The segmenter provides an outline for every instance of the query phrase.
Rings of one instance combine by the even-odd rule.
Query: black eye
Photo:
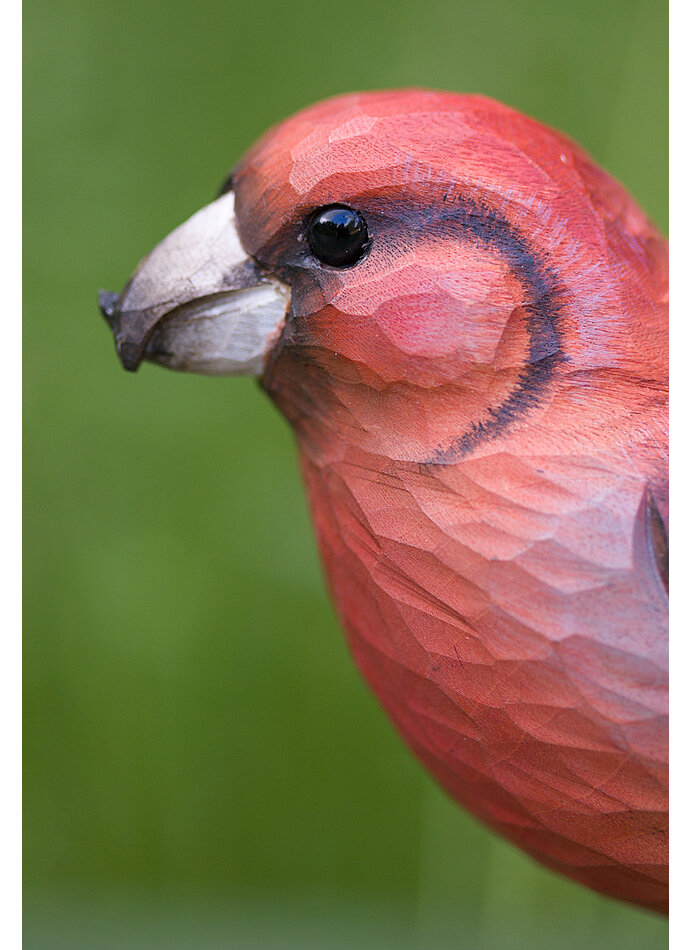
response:
[[[316,212],[309,225],[308,240],[311,251],[318,260],[327,265],[341,268],[351,266],[360,260],[369,246],[370,242],[367,226],[363,216],[356,211],[344,206],[333,205],[323,208]]]

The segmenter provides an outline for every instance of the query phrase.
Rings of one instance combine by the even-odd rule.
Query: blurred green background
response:
[[[439,947],[496,950],[559,948],[650,950],[666,945],[667,928],[658,918],[598,897],[539,868],[447,801],[404,747],[355,672],[324,590],[289,430],[253,381],[184,377],[147,365],[135,377],[122,372],[95,302],[98,288],[120,289],[138,259],[174,226],[211,199],[229,167],[266,127],[316,99],[352,89],[421,85],[491,95],[569,133],[622,181],[662,228],[667,226],[667,18],[665,2],[608,0],[501,2],[497,0],[353,0],[347,4],[164,0],[26,0],[25,19],[25,941],[26,948]]]

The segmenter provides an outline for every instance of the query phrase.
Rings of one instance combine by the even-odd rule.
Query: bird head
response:
[[[654,261],[656,235],[620,187],[601,171],[570,140],[509,108],[481,97],[410,90],[346,95],[312,106],[269,131],[235,167],[220,196],[167,237],[140,265],[121,295],[102,294],[101,309],[113,327],[123,365],[134,370],[143,358],[176,369],[211,374],[256,374],[296,429],[306,452],[338,451],[349,441],[389,459],[427,463],[456,461],[484,442],[501,438],[530,414],[547,411],[567,375],[638,362],[645,350],[630,307],[620,301],[649,296],[650,267],[635,270],[635,255]],[[624,252],[612,260],[616,243]]]

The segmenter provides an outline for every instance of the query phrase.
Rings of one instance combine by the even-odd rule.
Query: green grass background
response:
[[[27,948],[269,947],[656,950],[667,943],[666,925],[651,915],[604,899],[543,871],[446,800],[401,743],[353,668],[324,589],[288,429],[253,381],[184,377],[147,365],[135,377],[122,372],[95,303],[98,288],[119,289],[140,257],[172,228],[213,197],[228,168],[266,127],[316,99],[351,89],[421,85],[491,95],[569,133],[622,181],[662,228],[667,224],[667,23],[665,3],[649,1],[353,0],[347,4],[168,0],[27,0],[25,7],[25,609],[25,875]]]

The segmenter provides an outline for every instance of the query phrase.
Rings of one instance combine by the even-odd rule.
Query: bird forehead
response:
[[[557,133],[495,101],[480,96],[433,92],[428,90],[399,90],[340,96],[318,103],[299,112],[270,129],[247,154],[248,163],[274,165],[279,159],[289,157],[293,163],[313,163],[317,154],[328,154],[337,166],[339,156],[347,153],[354,143],[357,149],[384,155],[402,149],[412,157],[427,161],[437,159],[452,163],[462,145],[467,145],[467,153],[480,148],[483,162],[490,164],[503,149],[513,147],[517,153],[542,152],[550,143],[558,153],[559,163],[563,164],[563,147],[570,145]],[[345,151],[329,147],[344,143]]]
[[[571,202],[582,189],[570,161],[570,145],[561,136],[495,102],[481,97],[409,91],[352,95],[325,101],[302,111],[267,132],[238,165],[234,180],[238,196],[239,220],[256,235],[274,232],[292,215],[327,203],[355,203],[362,195],[375,194],[379,203],[386,192],[408,200],[427,198],[430,184],[448,186],[444,191],[463,194],[480,193],[521,208],[541,200],[550,206],[565,194]]]
[[[325,109],[323,104],[292,117],[268,132],[248,154],[238,171],[240,176],[249,174],[263,180],[266,185],[276,184],[289,185],[299,193],[309,192],[333,175],[346,173],[353,177],[353,185],[359,173],[380,170],[385,179],[387,168],[403,166],[409,169],[411,178],[415,179],[414,166],[418,163],[426,165],[435,158],[446,164],[449,156],[446,146],[447,135],[453,134],[456,146],[469,134],[464,127],[462,110],[440,113],[403,110],[383,115],[376,114],[375,98],[372,115],[359,99],[353,102],[348,98],[343,109],[335,100],[332,109]]]
[[[379,180],[383,182],[389,178],[389,170],[405,162],[405,153],[400,146],[384,138],[361,133],[355,136],[343,136],[334,140],[330,138],[318,143],[307,140],[293,149],[291,155],[292,163],[290,169],[288,183],[300,194],[310,193],[329,181],[335,175],[347,174],[350,188],[357,188],[361,180],[362,173],[379,173]]]

